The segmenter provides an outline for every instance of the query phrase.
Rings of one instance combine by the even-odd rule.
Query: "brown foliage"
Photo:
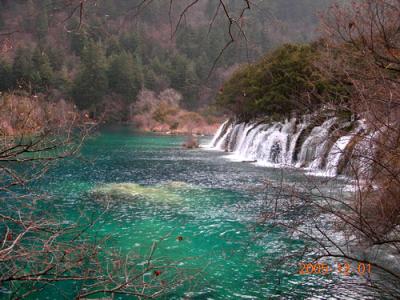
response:
[[[49,126],[63,128],[78,119],[79,115],[76,110],[73,104],[69,103],[64,100],[60,100],[57,102],[49,102],[38,96],[24,96],[13,94],[0,95],[0,117],[1,121],[0,126],[0,133],[7,136],[29,134],[37,133],[47,130]]]
[[[3,121],[0,144],[0,284],[2,288],[11,292],[10,299],[21,299],[54,286],[59,282],[79,282],[73,296],[77,299],[116,293],[134,296],[140,298],[155,298],[172,290],[187,280],[193,280],[195,272],[187,273],[174,262],[155,256],[159,242],[154,242],[147,257],[131,254],[123,254],[103,246],[109,237],[101,239],[94,238],[92,228],[108,210],[108,205],[96,216],[81,215],[76,223],[71,223],[63,216],[50,211],[43,210],[44,205],[52,206],[50,195],[42,195],[31,189],[28,184],[42,177],[51,165],[76,154],[90,131],[73,107],[66,102],[50,103],[35,97],[7,95],[1,97],[2,104],[0,114]],[[158,279],[145,280],[144,275],[153,272]],[[147,262],[139,268],[138,262]]]
[[[357,200],[357,207],[364,207],[363,211],[369,216],[369,220],[373,219],[372,212],[376,212],[374,224],[390,224],[390,231],[399,224],[400,202],[398,188],[400,181],[400,143],[400,59],[398,55],[400,48],[400,33],[398,29],[400,25],[400,2],[395,0],[365,0],[354,2],[347,7],[334,6],[326,17],[325,30],[327,34],[326,47],[329,69],[342,74],[352,85],[351,100],[346,109],[366,120],[367,130],[371,133],[367,137],[369,146],[374,150],[369,152],[358,150],[352,155],[363,163],[370,165],[372,170],[366,172],[358,167],[356,177],[363,180]]]
[[[147,90],[142,90],[139,95],[137,100],[132,109],[134,113],[132,120],[136,127],[142,130],[148,131],[176,133],[181,134],[189,133],[202,134],[213,134],[218,126],[218,120],[208,120],[198,113],[186,111],[179,106],[180,101],[182,96],[179,93],[172,89],[167,89],[158,94]],[[207,121],[214,121],[211,123]]]
[[[269,205],[274,209],[265,213],[265,218],[273,218],[281,226],[298,233],[318,245],[317,253],[313,253],[315,260],[338,259],[355,262],[369,263],[375,271],[367,280],[367,285],[378,290],[381,297],[399,299],[400,267],[399,263],[400,251],[400,59],[398,55],[400,47],[400,0],[360,0],[333,7],[324,18],[325,23],[324,27],[325,37],[319,42],[322,46],[321,57],[315,64],[328,78],[337,79],[345,84],[349,95],[346,101],[327,101],[327,106],[332,106],[341,111],[348,111],[355,118],[363,120],[364,124],[363,128],[344,154],[353,177],[348,183],[352,187],[352,191],[324,190],[329,181],[324,182],[310,177],[304,185],[296,187],[289,187],[282,185],[268,190],[277,190]],[[308,209],[307,216],[301,216],[308,221],[293,220],[283,221],[292,210]],[[343,238],[336,237],[339,233]]]

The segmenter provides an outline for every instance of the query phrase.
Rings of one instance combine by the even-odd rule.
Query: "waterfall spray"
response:
[[[337,131],[336,135],[339,135],[336,142],[329,142],[330,135],[338,122],[338,118],[327,118],[322,124],[309,127],[312,123],[309,118],[305,117],[301,120],[293,119],[283,122],[254,123],[256,122],[243,123],[226,121],[221,125],[210,144],[210,148],[230,152],[232,159],[242,161],[249,161],[256,162],[260,165],[271,166],[305,168],[310,171],[327,176],[334,176],[338,175],[338,165],[348,145],[358,131],[357,128],[351,132],[346,134]],[[296,158],[294,152],[298,153]],[[301,140],[298,139],[302,136]]]

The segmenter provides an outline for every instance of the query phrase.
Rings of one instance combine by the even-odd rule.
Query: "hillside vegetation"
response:
[[[298,114],[311,113],[327,103],[344,103],[349,96],[350,88],[342,73],[342,80],[338,77],[328,76],[318,65],[324,58],[322,54],[324,48],[319,43],[301,45],[295,44],[287,44],[270,53],[266,54],[258,63],[243,66],[236,71],[228,81],[224,84],[217,97],[217,104],[228,113],[232,114],[240,118],[249,119],[267,115],[276,119],[289,118],[293,113]]]
[[[238,41],[225,50],[224,54],[216,61],[219,54],[229,40],[227,21],[223,13],[212,0],[201,1],[189,10],[180,24],[176,27],[181,13],[189,1],[176,1],[170,10],[169,1],[152,1],[146,8],[139,11],[140,0],[121,0],[87,1],[82,17],[71,8],[64,5],[62,1],[50,0],[40,1],[24,0],[14,1],[2,0],[0,4],[0,92],[22,89],[32,94],[43,93],[48,100],[53,101],[63,98],[70,99],[82,110],[88,110],[94,119],[104,112],[113,110],[111,120],[128,120],[133,112],[126,108],[134,103],[140,90],[145,89],[158,93],[171,87],[182,95],[181,107],[188,110],[197,110],[210,104],[222,83],[238,64],[257,59],[266,51],[288,41],[304,41],[312,39],[317,21],[316,14],[318,10],[326,8],[329,1],[292,0],[278,1],[257,1],[243,20],[247,43],[240,32],[233,32]],[[238,2],[227,1],[228,10],[234,12],[242,9]],[[217,11],[215,21],[211,29],[210,22]],[[214,73],[209,74],[215,63]]]
[[[349,199],[342,197],[320,196],[329,204],[325,206],[310,202],[324,214],[331,214],[333,220],[338,218],[337,227],[352,238],[342,244],[330,240],[329,235],[317,228],[327,240],[318,234],[312,237],[321,244],[322,257],[328,256],[340,257],[357,262],[372,262],[375,268],[386,274],[383,290],[392,292],[397,300],[400,274],[398,266],[400,226],[400,38],[400,2],[389,0],[363,0],[353,2],[346,6],[334,6],[324,17],[324,37],[311,44],[299,44],[285,45],[267,55],[257,63],[243,66],[225,83],[217,98],[217,104],[240,122],[258,118],[274,118],[282,121],[294,115],[315,114],[320,120],[339,119],[344,129],[336,128],[336,140],[341,142],[352,139],[343,149],[335,149],[336,152],[344,154],[350,170],[354,192]],[[352,253],[353,248],[362,249],[363,253],[359,255]],[[392,256],[386,262],[381,256]],[[309,134],[306,127],[300,132]],[[355,128],[350,126],[359,123]],[[315,194],[311,193],[311,200]]]

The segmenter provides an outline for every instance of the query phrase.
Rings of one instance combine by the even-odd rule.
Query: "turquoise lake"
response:
[[[283,173],[280,169],[257,167],[249,163],[228,161],[224,153],[202,149],[186,150],[181,147],[185,137],[139,134],[128,128],[108,128],[101,131],[86,142],[78,158],[64,161],[50,171],[36,186],[40,191],[48,193],[54,200],[49,208],[62,213],[67,220],[74,222],[79,214],[100,214],[105,208],[104,196],[109,194],[111,205],[109,211],[104,215],[94,229],[98,237],[110,235],[107,246],[140,256],[146,256],[153,242],[164,238],[158,245],[155,256],[179,262],[177,268],[196,270],[199,274],[195,280],[185,283],[172,292],[165,295],[164,299],[324,299],[358,299],[362,295],[368,300],[368,292],[347,286],[347,280],[337,276],[308,276],[298,275],[298,261],[282,261],[282,255],[298,251],[304,246],[303,240],[291,236],[283,229],[273,228],[267,224],[258,224],[263,205],[266,181],[272,182],[281,180],[283,175],[286,182],[307,182],[304,172],[292,170]],[[56,293],[48,292],[36,299],[59,299]],[[70,286],[66,284],[64,292],[68,295]],[[301,217],[301,212],[294,212],[294,217]],[[204,137],[201,142],[206,143],[211,139]]]

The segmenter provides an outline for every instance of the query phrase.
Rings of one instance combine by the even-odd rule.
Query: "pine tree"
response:
[[[101,102],[108,89],[107,66],[104,51],[100,45],[90,41],[83,51],[82,58],[81,69],[74,82],[72,94],[77,105],[82,109],[95,109],[96,105]]]
[[[144,79],[143,83],[145,88],[149,90],[155,90],[157,89],[156,85],[157,79],[157,77],[155,73],[152,69],[148,68],[144,70]]]
[[[60,71],[62,68],[64,64],[65,57],[66,55],[62,49],[58,48],[50,47],[51,46],[47,47],[45,51],[49,59],[50,63],[51,66],[54,71]]]
[[[32,61],[32,56],[31,51],[27,48],[18,48],[16,51],[16,56],[15,56],[12,70],[14,79],[17,84],[21,87],[25,87],[31,84],[34,78],[34,67]]]
[[[54,75],[49,59],[46,53],[37,47],[34,52],[32,56],[32,61],[34,69],[33,76],[34,89],[38,91],[44,92],[49,88],[52,83]]]
[[[106,53],[107,57],[112,56],[110,55],[121,53],[122,49],[122,48],[118,39],[114,36],[112,37],[107,40],[106,46],[107,44]]]
[[[187,72],[189,61],[183,56],[181,55],[177,55],[172,59],[171,68],[173,71],[170,78],[171,80],[171,87],[180,91],[182,91],[185,86],[185,84]]]
[[[24,14],[22,20],[22,25],[25,31],[26,30],[28,32],[34,32],[32,31],[35,27],[35,15],[36,9],[33,0],[27,0],[24,6]]]
[[[134,52],[136,51],[140,43],[140,39],[137,34],[133,32],[131,32],[124,34],[120,39],[120,43],[125,50],[133,53]]]
[[[37,17],[36,22],[36,33],[39,40],[40,41],[44,40],[46,38],[48,31],[49,28],[48,19],[47,7],[45,7],[41,9]]]
[[[2,16],[0,14],[0,30],[4,30],[3,29],[5,26],[5,22]],[[0,3],[0,5],[0,11],[2,8]]]
[[[210,72],[212,64],[211,65],[210,61],[204,52],[197,58],[197,59],[195,63],[196,73],[199,78],[203,80],[205,80],[208,75],[209,71]]]
[[[8,62],[1,60],[0,61],[0,91],[6,91],[12,88],[13,84],[13,80],[12,67]]]
[[[88,42],[88,40],[84,32],[73,32],[70,39],[70,46],[75,55],[79,56],[83,54],[84,49]],[[78,26],[77,23],[76,26]]]
[[[134,100],[141,87],[141,80],[140,82],[141,75],[139,74],[140,70],[135,63],[133,58],[131,54],[126,52],[122,52],[121,54],[116,55],[111,58],[111,63],[109,68],[108,73],[109,86],[112,92],[119,94],[123,97],[126,102]]]

